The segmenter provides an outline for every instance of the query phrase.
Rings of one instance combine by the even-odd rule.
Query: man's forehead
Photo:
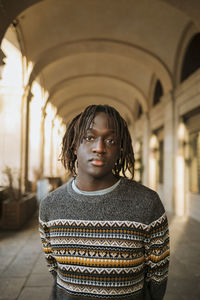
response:
[[[101,112],[101,113],[96,114],[94,118],[90,124],[89,125],[87,129],[93,129],[97,128],[108,129],[114,131],[115,131],[115,123],[112,117],[109,116],[105,113]]]

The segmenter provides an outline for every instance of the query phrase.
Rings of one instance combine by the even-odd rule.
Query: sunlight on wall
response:
[[[53,153],[52,152],[52,134],[53,127],[52,129],[53,123],[53,121],[55,117],[56,111],[55,107],[53,107],[49,102],[46,108],[46,115],[47,113],[45,120],[45,130],[44,128],[45,134],[45,140],[44,159],[44,175],[47,176],[52,176],[52,172],[50,162],[52,159],[52,157],[51,157]]]
[[[58,160],[60,153],[61,149],[62,135],[62,119],[58,116],[56,116],[56,108],[50,103],[48,103],[45,110],[44,129],[44,149],[42,149],[42,145],[41,134],[42,136],[41,127],[42,121],[44,117],[43,112],[47,98],[48,98],[48,92],[43,89],[39,83],[39,78],[37,83],[35,80],[31,91],[33,95],[30,105],[30,127],[29,131],[30,135],[29,140],[29,180],[36,183],[37,177],[40,173],[40,165],[41,151],[44,151],[44,173],[43,175],[48,177],[63,176],[63,172],[61,164]]]
[[[175,211],[178,216],[183,216],[185,212],[185,192],[184,185],[185,169],[184,150],[184,144],[186,135],[186,131],[185,124],[181,122],[178,127],[178,151],[176,159],[176,186],[175,184],[176,190],[176,196]]]
[[[13,169],[15,168],[19,170],[20,166],[20,151],[21,119],[21,105],[23,90],[23,83],[22,60],[22,56],[20,51],[18,48],[18,42],[15,33],[12,28],[9,28],[6,33],[5,38],[3,39],[1,47],[6,57],[4,60],[5,64],[2,74],[2,78],[0,81],[0,158],[0,184],[2,183],[3,177],[1,173],[2,169],[7,165]],[[9,42],[13,40],[13,43]]]
[[[149,187],[155,190],[156,190],[156,175],[157,169],[156,171],[157,165],[157,157],[156,157],[158,149],[158,141],[156,135],[152,135],[152,137],[150,139],[150,148],[149,165]]]
[[[53,156],[53,167],[52,171],[54,176],[58,176],[63,173],[62,168],[63,168],[60,161],[59,162],[62,146],[62,138],[64,134],[63,129],[62,123],[62,119],[57,116],[55,119],[54,123],[53,134],[54,147]]]
[[[27,62],[26,58],[22,56],[15,30],[11,25],[6,33],[5,37],[2,42],[2,49],[6,57],[4,58],[5,65],[2,72],[2,77],[0,81],[0,169],[0,185],[3,184],[4,178],[1,171],[8,165],[12,168],[20,169],[22,156],[21,151],[21,139],[22,101],[24,93],[24,87],[28,82],[33,66],[32,62]],[[29,104],[29,145],[28,180],[35,182],[40,170],[41,157],[43,141],[41,129],[42,129],[43,111],[48,95],[40,83],[39,79],[33,83],[31,90],[33,96]],[[63,176],[63,169],[58,159],[61,150],[61,146],[62,137],[64,133],[63,128],[62,119],[56,116],[56,109],[49,103],[46,108],[46,116],[44,124],[44,172],[46,176]]]
[[[5,65],[2,74],[1,86],[8,87],[14,87],[18,88],[22,93],[22,87],[23,83],[22,78],[23,80],[22,74],[23,70],[22,69],[22,57],[21,53],[18,48],[15,47],[12,43],[7,40],[5,35],[5,37],[2,42],[2,49],[7,58],[4,59]],[[11,31],[11,29],[8,30]]]
[[[39,169],[40,165],[40,151],[41,141],[40,137],[41,133],[41,124],[42,112],[42,108],[44,105],[44,101],[42,95],[42,91],[40,86],[38,82],[35,81],[32,86],[32,90],[31,90],[33,95],[32,99],[30,103],[30,117],[29,138],[29,180],[34,181],[35,179],[34,177],[35,171]]]

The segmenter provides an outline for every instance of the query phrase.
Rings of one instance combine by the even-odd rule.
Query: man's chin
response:
[[[95,172],[91,172],[90,175],[92,177],[95,179],[101,180],[103,181],[108,179],[114,176],[112,172],[105,172],[105,170],[98,170]]]

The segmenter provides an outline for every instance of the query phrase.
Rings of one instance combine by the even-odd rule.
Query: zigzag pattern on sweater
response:
[[[51,271],[53,270],[57,272],[58,286],[69,293],[76,294],[97,296],[98,295],[113,297],[117,295],[133,295],[143,289],[145,269],[148,265],[149,270],[147,274],[149,280],[151,279],[158,283],[162,282],[166,277],[169,259],[168,236],[168,229],[166,217],[164,213],[159,219],[148,225],[136,222],[126,221],[95,221],[73,220],[54,220],[47,222],[40,221],[40,232],[44,250],[49,267]]]
[[[112,228],[116,227],[135,228],[146,229],[150,227],[154,227],[163,222],[166,218],[166,214],[164,213],[160,218],[156,220],[149,224],[139,223],[141,222],[127,221],[104,221],[94,220],[90,221],[86,220],[68,220],[62,219],[52,220],[47,222],[43,222],[40,218],[39,221],[41,225],[45,225],[48,227],[57,226],[61,225],[62,226],[68,226],[87,227],[87,228],[94,227],[101,227],[99,228],[106,227],[112,227]]]

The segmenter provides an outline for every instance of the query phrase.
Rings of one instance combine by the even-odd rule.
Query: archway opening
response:
[[[163,88],[161,83],[160,80],[157,80],[157,82],[155,88],[153,102],[153,106],[154,106],[159,103],[161,98],[163,95]]]
[[[199,68],[200,68],[200,54],[199,56],[200,50],[200,33],[198,33],[192,38],[187,48],[184,58],[181,74],[181,82],[182,82],[186,79],[192,74]]]

